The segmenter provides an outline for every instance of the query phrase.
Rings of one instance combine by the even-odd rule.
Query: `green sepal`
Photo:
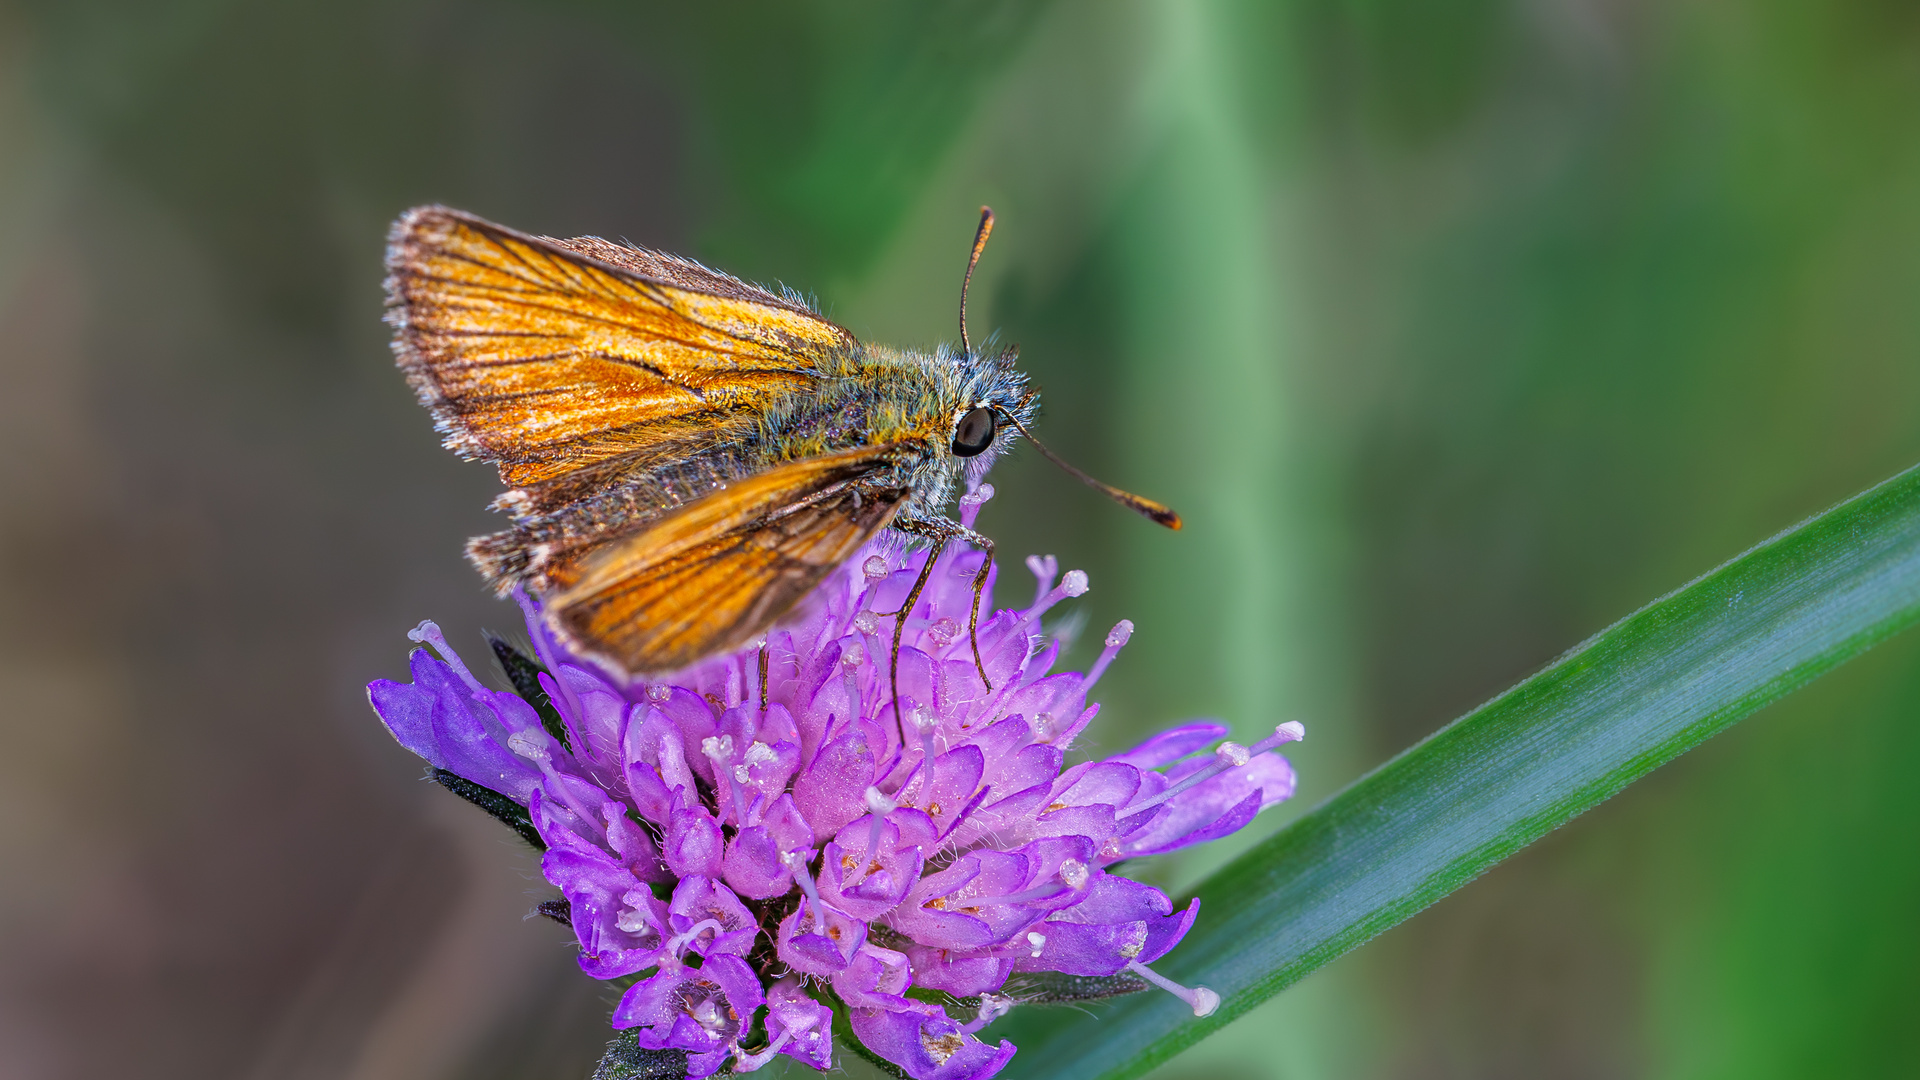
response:
[[[590,1080],[686,1080],[688,1069],[688,1051],[681,1049],[645,1049],[637,1044],[637,1029],[622,1032],[609,1043]]]
[[[483,810],[508,827],[537,850],[545,851],[547,846],[532,823],[528,810],[512,798],[461,777],[450,771],[436,767],[430,769],[429,776],[432,781]]]
[[[1022,1004],[1064,1004],[1105,999],[1142,992],[1148,988],[1148,984],[1138,977],[1125,973],[1107,976],[1078,976],[1055,972],[1036,972],[1015,976],[1001,992],[1017,999]]]

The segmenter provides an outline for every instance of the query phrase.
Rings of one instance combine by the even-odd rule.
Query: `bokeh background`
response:
[[[1156,531],[1022,453],[1000,469],[983,523],[1009,553],[1051,552],[1092,574],[1078,664],[1120,616],[1141,627],[1104,688],[1106,747],[1166,721],[1211,714],[1250,732],[1304,718],[1303,793],[1268,829],[1628,611],[1804,516],[1920,459],[1920,8],[1900,0],[1113,0],[672,4],[415,0],[2,0],[0,18],[0,1076],[10,1080],[581,1080],[605,1039],[606,995],[573,969],[563,929],[521,917],[544,892],[533,859],[481,815],[434,788],[373,720],[362,685],[403,671],[407,628],[431,615],[465,647],[513,621],[458,557],[497,481],[443,451],[390,363],[379,315],[383,230],[409,204],[441,200],[535,232],[619,236],[816,293],[828,314],[868,339],[923,346],[953,335],[954,297],[977,206],[1001,215],[976,288],[975,325],[1015,342],[1045,391],[1044,433],[1072,461],[1182,509],[1186,532]],[[1920,639],[1908,636],[1755,717],[1166,1066],[1173,1078],[1870,1077],[1920,1074]],[[1152,868],[1172,888],[1198,880],[1204,859]]]

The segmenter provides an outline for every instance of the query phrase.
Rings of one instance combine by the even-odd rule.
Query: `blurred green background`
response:
[[[573,969],[564,930],[520,918],[544,891],[533,860],[490,822],[429,786],[365,708],[363,683],[402,671],[407,627],[431,615],[465,647],[512,621],[458,558],[497,483],[442,451],[387,357],[378,279],[385,223],[409,204],[440,200],[534,232],[620,236],[817,293],[826,313],[868,339],[919,346],[954,337],[954,296],[978,205],[1001,216],[975,291],[975,333],[997,326],[1044,388],[1043,432],[1071,461],[1181,509],[1187,531],[1156,531],[1023,453],[1002,467],[983,524],[1008,553],[1053,552],[1093,577],[1076,666],[1120,616],[1141,628],[1103,687],[1106,749],[1168,720],[1220,715],[1250,735],[1283,718],[1307,720],[1301,799],[1261,821],[1266,830],[1613,620],[1784,526],[1920,459],[1920,8],[1900,0],[1371,0],[729,4],[0,0],[0,718],[0,1078],[582,1079],[605,1039],[606,995]],[[1871,1077],[1920,1074],[1920,641],[1910,635],[1748,722],[1194,1049],[1158,1075],[1172,1078]],[[1198,880],[1203,858],[1149,868],[1171,888]]]

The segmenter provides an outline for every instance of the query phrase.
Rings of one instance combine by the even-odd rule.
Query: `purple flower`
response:
[[[979,552],[943,553],[901,639],[897,715],[887,673],[893,619],[926,557],[880,540],[823,583],[800,614],[756,648],[653,681],[624,685],[558,647],[533,600],[521,598],[540,668],[521,672],[524,695],[483,687],[428,621],[410,636],[433,647],[413,654],[411,684],[371,683],[372,704],[398,740],[434,766],[524,814],[545,848],[541,869],[562,894],[586,973],[599,979],[633,979],[611,1018],[644,1048],[687,1051],[689,1078],[756,1069],[782,1053],[822,1070],[830,1068],[835,1006],[847,1017],[841,1033],[920,1080],[980,1080],[1000,1071],[1015,1049],[977,1036],[1014,1001],[1000,991],[1015,974],[1132,975],[1176,992],[1203,1016],[1219,1003],[1211,991],[1168,983],[1146,966],[1176,946],[1198,913],[1198,901],[1177,912],[1163,892],[1109,871],[1121,860],[1168,851],[1231,833],[1294,790],[1292,767],[1271,748],[1303,735],[1296,722],[1251,748],[1216,742],[1228,729],[1215,723],[1185,724],[1109,759],[1066,765],[1067,751],[1099,711],[1086,697],[1133,630],[1121,621],[1089,673],[1050,673],[1060,645],[1039,636],[1041,615],[1088,588],[1084,573],[1058,574],[1052,558],[1027,560],[1039,583],[1031,604],[982,619],[977,638],[992,689],[979,678],[965,630]],[[909,988],[979,1000],[971,1015],[955,1016]],[[969,526],[991,487],[961,500]]]

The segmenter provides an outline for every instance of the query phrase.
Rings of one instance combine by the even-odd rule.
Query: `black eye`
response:
[[[990,408],[976,407],[964,415],[956,426],[952,444],[952,452],[958,457],[971,457],[979,454],[991,445],[995,432],[994,414]]]

